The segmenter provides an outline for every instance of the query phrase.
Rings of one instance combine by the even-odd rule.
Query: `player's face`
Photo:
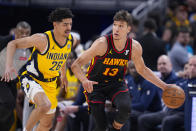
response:
[[[191,79],[192,78],[196,78],[196,58],[194,57],[195,58],[190,58],[189,63],[188,69],[190,74]]]
[[[128,26],[127,22],[123,21],[114,21],[113,26],[113,36],[114,40],[119,40],[123,38],[127,37],[127,35],[130,31],[131,27],[129,26]]]
[[[71,31],[72,25],[72,19],[71,18],[68,18],[64,19],[60,22],[54,22],[54,29],[56,29],[56,30],[60,35],[64,37],[68,37]]]

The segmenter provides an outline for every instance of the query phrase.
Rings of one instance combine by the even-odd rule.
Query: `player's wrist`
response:
[[[82,77],[80,81],[82,82],[80,83],[83,83],[87,81],[89,80],[85,77],[83,78]]]

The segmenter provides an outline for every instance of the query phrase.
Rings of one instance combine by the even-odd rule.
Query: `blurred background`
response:
[[[95,39],[100,36],[111,33],[112,29],[113,17],[116,12],[121,9],[127,10],[132,14],[133,20],[132,29],[128,37],[133,38],[139,41],[143,49],[143,56],[145,64],[151,69],[163,80],[167,83],[177,83],[184,84],[188,80],[186,84],[186,93],[188,96],[186,97],[185,108],[177,110],[178,111],[172,114],[176,115],[179,112],[183,114],[181,118],[175,116],[175,120],[171,119],[167,122],[179,128],[168,130],[165,131],[196,131],[196,63],[190,63],[189,58],[195,55],[196,49],[196,0],[0,0],[0,70],[0,77],[4,71],[5,67],[6,46],[9,40],[17,39],[18,28],[17,23],[19,23],[28,27],[29,31],[26,36],[36,33],[41,33],[53,29],[52,23],[48,23],[48,14],[54,9],[58,7],[65,7],[70,8],[75,16],[73,20],[72,32],[80,42],[74,50],[78,57],[84,50],[88,49]],[[15,119],[15,128],[12,130],[21,131],[24,117],[22,114],[23,111],[24,94],[18,91],[12,91],[18,95],[15,102],[15,96],[11,104],[16,104],[16,110],[15,115],[17,118],[17,122]],[[142,113],[149,113],[146,103],[151,99],[146,99],[143,103],[139,101],[142,109]],[[23,50],[18,53],[21,59],[18,63],[22,60],[26,62],[28,56],[26,50]],[[9,94],[5,91],[1,91],[4,88],[0,88],[0,99],[3,98],[6,102]],[[165,128],[163,123],[159,123],[154,129],[149,131],[164,131],[161,129]],[[82,89],[78,92],[75,92],[74,101],[76,96],[81,93],[83,88],[79,86],[79,82],[74,81],[76,84],[77,89]],[[126,76],[131,76],[130,79],[126,78],[128,85],[132,82],[132,76],[128,70]],[[162,104],[161,111],[166,112],[166,116],[170,116],[164,109],[164,104],[160,103],[158,104]],[[167,81],[170,80],[174,80],[171,74],[175,74],[175,78],[183,78],[173,81]],[[8,116],[5,112],[3,114],[0,107],[0,118],[5,114],[4,116]],[[9,127],[1,122],[5,120],[0,121],[0,125],[1,131],[3,126]],[[130,126],[130,130],[128,129],[122,131],[138,131]],[[87,123],[89,131],[91,131],[92,123]],[[145,95],[145,91],[139,89],[138,93]],[[9,111],[11,112],[15,111],[15,106]],[[14,89],[13,86],[7,86],[11,89]],[[11,120],[7,117],[8,124]],[[181,120],[180,125],[176,120]],[[149,108],[153,106],[150,103],[148,107]],[[67,127],[68,131],[71,131],[68,125]],[[162,59],[158,58],[164,54]],[[5,87],[5,85],[0,85],[0,87]],[[130,90],[135,89],[130,86]],[[137,98],[137,94],[135,94],[137,100],[141,100]],[[138,95],[141,99],[143,95]],[[152,98],[152,100],[157,100],[157,98]],[[86,105],[86,115],[88,116]],[[9,116],[13,118],[13,113]],[[91,117],[87,119],[91,122]],[[3,106],[0,100],[0,106]],[[80,131],[86,131],[84,128]],[[80,114],[84,119],[88,117],[84,117]],[[7,97],[2,96],[7,94]],[[28,102],[26,102],[28,107]]]
[[[167,1],[165,0],[149,0],[151,1],[145,0],[0,0],[0,19],[1,17],[0,26],[0,35],[4,35],[8,34],[11,28],[15,27],[16,23],[20,21],[27,21],[32,27],[32,33],[43,32],[49,29],[52,29],[52,25],[48,21],[47,17],[51,10],[57,7],[66,7],[71,8],[75,16],[73,23],[73,30],[77,30],[81,33],[82,43],[84,43],[95,35],[99,35],[102,31],[112,24],[112,19],[115,12],[120,9],[126,9],[131,12],[135,9],[139,14],[134,14],[137,15],[143,15],[144,11],[146,13],[150,10],[146,8],[157,10],[165,10]],[[137,7],[141,7],[138,11]],[[141,19],[142,16],[137,17]]]

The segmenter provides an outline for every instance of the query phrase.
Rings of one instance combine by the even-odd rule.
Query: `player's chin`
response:
[[[68,34],[64,34],[64,37],[68,37],[70,35]]]
[[[67,32],[63,34],[65,35],[63,36],[68,37],[70,33],[70,32]]]

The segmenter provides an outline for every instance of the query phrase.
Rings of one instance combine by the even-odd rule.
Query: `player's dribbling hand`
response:
[[[17,76],[18,75],[14,67],[6,67],[5,72],[1,79],[1,81],[10,82],[8,81],[13,80],[13,73]]]
[[[177,85],[175,84],[167,84],[167,85],[163,90],[163,91],[171,87],[177,87]]]
[[[94,84],[98,84],[98,82],[87,80],[86,80],[82,82],[82,85],[85,90],[89,93],[92,93],[93,91],[93,86]]]

